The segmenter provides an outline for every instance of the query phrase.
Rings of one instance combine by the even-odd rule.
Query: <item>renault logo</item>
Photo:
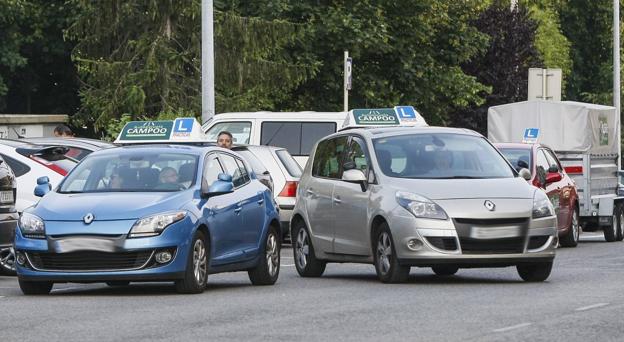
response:
[[[494,211],[496,207],[494,203],[492,201],[488,200],[487,199],[484,203],[484,206],[490,211]]]
[[[84,216],[83,220],[85,224],[89,224],[92,223],[95,217],[94,216],[92,213],[88,213],[88,214]]]

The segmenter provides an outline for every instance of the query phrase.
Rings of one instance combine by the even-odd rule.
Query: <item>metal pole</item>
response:
[[[621,90],[620,79],[620,25],[619,4],[619,0],[614,0],[613,3],[614,9],[613,24],[613,61],[614,65],[613,70],[614,74],[613,81],[613,104],[616,109],[617,114],[616,117],[616,137],[619,151],[618,158],[618,169],[621,168],[621,128],[620,124],[621,120],[620,95]]]
[[[344,112],[348,112],[348,79],[347,60],[349,56],[349,55],[348,51],[344,51],[343,68],[343,90],[344,92],[343,97],[344,95],[343,102],[343,110]]]
[[[202,103],[202,123],[204,123],[215,115],[215,102],[214,79],[214,51],[213,22],[213,0],[202,0],[201,6],[201,17],[202,21],[201,30],[201,81]]]

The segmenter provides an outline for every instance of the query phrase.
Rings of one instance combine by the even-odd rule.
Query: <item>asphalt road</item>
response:
[[[624,243],[605,243],[600,235],[583,235],[583,242],[575,249],[559,249],[554,270],[547,282],[534,284],[521,282],[514,268],[471,270],[460,270],[455,277],[437,277],[428,269],[413,268],[408,284],[386,285],[377,281],[373,265],[330,264],[322,279],[302,279],[294,269],[291,250],[284,250],[280,278],[276,286],[258,287],[251,286],[246,273],[233,273],[209,276],[209,290],[200,295],[176,295],[173,286],[166,284],[135,284],[121,288],[112,288],[99,284],[56,284],[50,296],[28,297],[22,295],[14,278],[0,277],[0,341],[63,341],[220,340],[398,341],[624,341]]]

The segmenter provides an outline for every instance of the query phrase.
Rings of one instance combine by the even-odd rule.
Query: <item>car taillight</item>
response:
[[[66,176],[68,172],[62,168],[57,165],[37,156],[31,155],[30,158],[35,161],[54,171],[63,176]]]
[[[583,172],[583,167],[581,166],[568,166],[563,168],[567,174],[582,174]]]
[[[297,188],[298,186],[298,182],[294,181],[287,181],[284,187],[278,196],[283,197],[296,197]]]

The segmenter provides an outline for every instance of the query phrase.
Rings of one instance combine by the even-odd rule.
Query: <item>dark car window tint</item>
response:
[[[246,183],[250,181],[250,178],[246,168],[243,161],[237,158],[236,157],[236,161],[238,165],[238,168],[243,179],[243,183]]]
[[[312,172],[313,176],[340,179],[341,165],[343,159],[343,155],[346,149],[347,141],[347,137],[339,137],[321,142],[318,146],[315,154]]]
[[[287,149],[291,155],[300,156],[305,156],[309,155],[316,141],[336,131],[336,124],[332,122],[319,123],[313,122],[267,122],[262,122],[261,133],[261,144],[265,145],[281,147]]]
[[[30,171],[30,167],[12,158],[5,155],[1,155],[2,157],[6,162],[12,170],[16,177],[19,177],[29,172]]]
[[[345,170],[348,169],[357,169],[363,171],[366,176],[368,172],[369,162],[368,164],[367,157],[365,152],[364,143],[360,138],[354,137],[351,142],[349,148],[348,152],[345,159],[344,166]]]
[[[232,182],[235,188],[241,186],[246,183],[244,176],[239,168],[237,163],[234,157],[225,154],[221,154],[220,159],[228,174],[232,176]]]

